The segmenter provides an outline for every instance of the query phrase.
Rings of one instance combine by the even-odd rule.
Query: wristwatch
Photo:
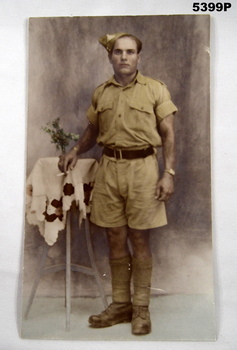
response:
[[[170,175],[175,176],[175,171],[172,169],[165,169],[165,172],[169,173]]]

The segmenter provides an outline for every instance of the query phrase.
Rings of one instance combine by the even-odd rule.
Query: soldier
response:
[[[97,225],[105,228],[110,252],[110,263],[112,283],[112,302],[107,309],[100,314],[90,316],[89,322],[92,327],[107,327],[124,322],[131,322],[133,334],[139,335],[151,333],[151,323],[149,309],[152,266],[152,258],[149,241],[149,230],[167,224],[164,202],[169,199],[174,190],[174,162],[175,158],[174,133],[174,115],[177,109],[171,100],[170,93],[162,82],[142,75],[137,68],[139,62],[142,45],[141,41],[133,35],[125,33],[116,33],[102,37],[99,41],[107,50],[109,60],[113,68],[114,73],[113,77],[98,87],[93,94],[92,103],[87,112],[89,123],[84,133],[75,146],[67,154],[60,157],[59,166],[60,170],[64,172],[75,166],[78,155],[92,148],[96,142],[103,147],[103,153],[96,176],[92,202],[91,221]],[[160,176],[156,154],[156,148],[163,145],[164,173]],[[133,297],[131,297],[131,277],[133,277]],[[128,239],[131,241],[132,254],[128,247]]]

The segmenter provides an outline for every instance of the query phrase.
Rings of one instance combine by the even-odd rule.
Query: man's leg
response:
[[[151,278],[152,268],[152,258],[150,249],[149,238],[149,230],[136,230],[129,228],[129,238],[131,242],[133,250],[133,258],[132,262],[133,268],[133,283],[134,287],[133,304],[132,334],[140,335],[147,334],[151,332],[151,325],[149,309],[150,295]]]
[[[98,315],[92,315],[89,319],[89,323],[94,327],[108,327],[118,323],[126,322],[130,322],[132,317],[132,310],[130,285],[132,270],[132,261],[127,243],[128,235],[128,229],[126,225],[121,227],[113,228],[109,228],[106,230],[110,253],[110,263],[112,283],[112,304],[104,311]]]
[[[109,246],[109,249],[110,259],[115,259],[124,258],[124,257],[129,255],[130,254],[127,241],[128,239],[128,227],[126,226],[120,226],[122,227],[108,228],[106,229],[106,233]]]

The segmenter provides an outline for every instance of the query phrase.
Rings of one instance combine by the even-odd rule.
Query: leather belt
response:
[[[153,147],[149,147],[145,149],[137,150],[116,150],[106,147],[104,147],[103,154],[105,154],[107,156],[112,157],[116,159],[125,159],[130,160],[140,158],[144,158],[154,153],[154,151]]]

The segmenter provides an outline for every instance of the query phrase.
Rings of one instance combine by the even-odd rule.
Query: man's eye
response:
[[[117,55],[121,54],[121,50],[116,50],[113,52]]]
[[[130,54],[134,54],[136,52],[133,50],[128,50],[127,52],[130,56]]]

